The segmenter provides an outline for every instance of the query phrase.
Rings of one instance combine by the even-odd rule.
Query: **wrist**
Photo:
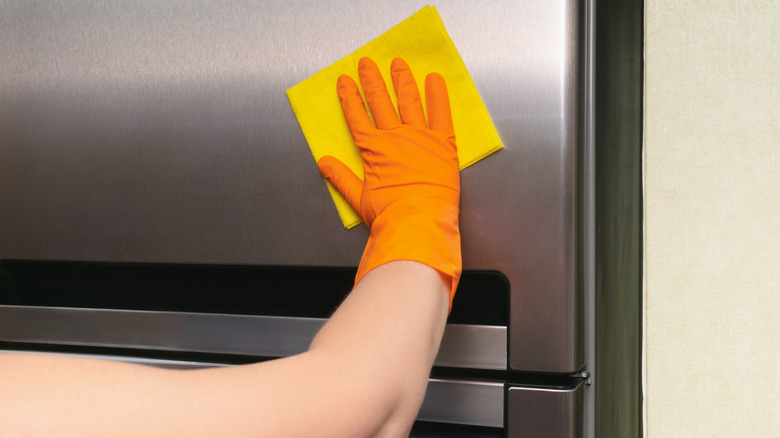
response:
[[[421,208],[403,206],[403,208],[388,207],[372,224],[371,233],[358,269],[356,284],[371,270],[386,263],[403,260],[414,261],[427,265],[450,279],[450,305],[458,284],[462,269],[460,237],[456,207],[445,208],[436,210],[438,214],[434,215]]]

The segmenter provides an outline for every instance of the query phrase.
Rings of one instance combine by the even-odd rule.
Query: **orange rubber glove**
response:
[[[372,230],[359,266],[355,284],[371,269],[394,260],[410,260],[423,263],[451,278],[450,309],[462,270],[459,225],[458,221],[460,192],[458,157],[446,85],[440,74],[432,73],[426,77],[425,87],[429,124],[425,119],[418,88],[408,65],[400,58],[394,59],[391,66],[392,81],[396,91],[401,120],[400,122],[376,63],[367,58],[359,60],[358,73],[376,126],[371,122],[356,83],[349,76],[341,75],[337,82],[337,90],[346,120],[364,163],[365,178],[363,182],[345,165],[333,157],[325,156],[318,161],[319,170],[340,192]]]

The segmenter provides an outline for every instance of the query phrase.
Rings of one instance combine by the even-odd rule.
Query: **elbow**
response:
[[[386,436],[390,437],[399,436],[408,436],[415,421],[418,415],[424,399],[427,387],[427,377],[421,381],[414,382],[405,388],[383,426],[387,432],[386,434],[379,434],[376,436]]]
[[[379,406],[380,411],[377,417],[382,420],[373,425],[374,433],[365,436],[394,437],[409,436],[410,431],[418,415],[426,393],[428,381],[428,372],[423,373],[413,373],[395,382],[386,381],[376,390],[383,391],[387,394],[386,402]]]
[[[411,367],[388,362],[378,366],[377,363],[363,363],[356,361],[346,364],[342,361],[338,361],[338,372],[325,374],[331,377],[340,376],[323,383],[324,387],[329,387],[331,394],[338,393],[338,414],[330,419],[342,423],[334,427],[341,431],[333,436],[376,437],[403,437],[408,436],[421,407],[427,390],[429,369],[417,370]]]

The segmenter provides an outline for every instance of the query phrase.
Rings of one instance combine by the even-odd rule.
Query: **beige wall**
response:
[[[709,1],[646,0],[645,13],[645,123],[644,130],[645,238],[645,436],[654,438],[683,437],[780,437],[780,180],[780,1],[721,0]]]

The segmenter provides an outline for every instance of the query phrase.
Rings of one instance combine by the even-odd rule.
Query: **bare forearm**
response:
[[[308,352],[301,355],[251,366],[217,370],[203,370],[200,388],[209,387],[215,393],[230,391],[230,396],[245,400],[228,409],[251,409],[236,418],[236,423],[253,418],[258,424],[245,423],[245,428],[259,427],[270,436],[353,437],[386,437],[407,436],[423,400],[431,367],[437,353],[446,322],[450,288],[449,279],[430,268],[417,262],[399,261],[383,265],[369,272],[354,289],[314,339]],[[230,436],[238,436],[243,429],[238,427]]]
[[[411,422],[416,416],[424,395],[430,370],[437,353],[446,322],[450,287],[448,279],[429,267],[415,262],[401,261],[383,265],[367,274],[313,341],[310,351],[336,363],[355,367],[355,373],[368,372],[373,395],[385,397],[384,408],[397,410],[398,420]]]
[[[328,350],[349,355],[364,354],[358,349],[375,351],[377,355],[387,356],[387,362],[400,361],[405,364],[410,363],[407,359],[429,369],[438,350],[446,319],[449,289],[448,281],[432,269],[419,263],[407,261],[390,262],[372,271],[354,289],[311,343],[310,351]]]

